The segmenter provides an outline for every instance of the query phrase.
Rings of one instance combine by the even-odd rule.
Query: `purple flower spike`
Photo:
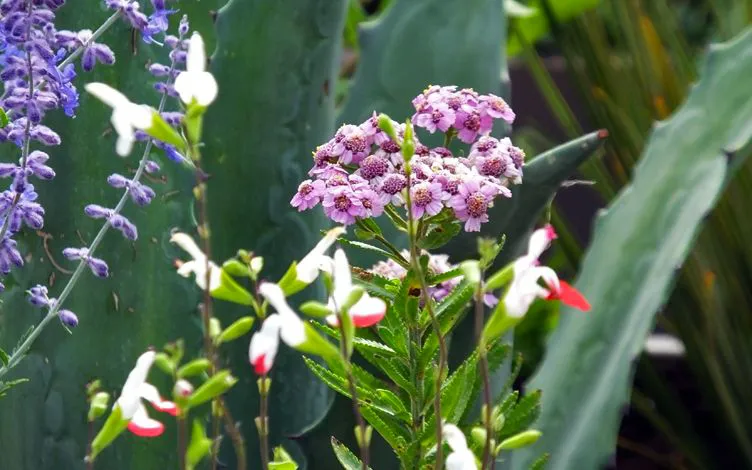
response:
[[[108,265],[104,260],[97,258],[91,257],[87,257],[86,261],[92,272],[96,277],[104,278],[108,277],[109,273]]]
[[[21,267],[24,263],[20,253],[16,247],[16,241],[9,238],[7,238],[0,243],[0,272],[7,274],[11,271],[11,266]]]
[[[66,309],[58,310],[58,316],[61,322],[66,326],[70,328],[74,328],[78,325],[79,321],[77,316],[71,311]]]
[[[135,182],[130,184],[129,190],[131,198],[134,202],[136,204],[143,207],[149,204],[156,195],[152,188],[137,182]]]

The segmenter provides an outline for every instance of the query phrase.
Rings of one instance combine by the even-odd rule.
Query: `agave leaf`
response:
[[[634,363],[654,322],[654,316],[671,292],[677,268],[684,262],[702,222],[715,204],[737,165],[752,153],[752,102],[747,99],[752,93],[752,82],[746,79],[752,72],[752,29],[732,41],[711,47],[703,66],[700,81],[674,115],[654,128],[630,186],[624,189],[597,221],[593,241],[585,256],[577,286],[593,304],[593,312],[581,315],[563,308],[560,325],[552,336],[544,361],[528,386],[543,390],[542,411],[537,427],[543,431],[543,438],[529,449],[517,452],[513,457],[515,468],[524,468],[541,452],[551,453],[550,469],[598,468],[614,450],[622,409],[628,399]]]

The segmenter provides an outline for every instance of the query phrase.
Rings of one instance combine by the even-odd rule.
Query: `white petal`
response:
[[[210,267],[210,283],[209,290],[213,292],[214,291],[221,286],[222,282],[221,272],[221,268],[214,263],[210,261],[209,265]]]
[[[218,93],[218,85],[213,75],[208,72],[200,72],[195,75],[192,80],[193,90],[193,95],[196,99],[199,105],[207,106],[214,101]]]
[[[116,153],[120,156],[124,157],[129,155],[132,150],[133,144],[135,140],[133,136],[129,135],[119,134],[116,143]]]
[[[535,230],[529,239],[528,250],[528,256],[529,256],[537,260],[541,256],[544,251],[550,247],[552,241],[556,235],[552,226],[548,225],[540,229]]]
[[[147,130],[152,127],[154,110],[148,106],[142,105],[129,104],[126,108],[130,117],[131,125],[136,128],[142,130]]]
[[[450,453],[446,460],[446,470],[477,470],[477,466],[474,455],[469,449],[462,450]]]
[[[193,239],[192,237],[187,234],[180,232],[176,232],[170,237],[170,242],[178,245],[182,249],[188,253],[193,259],[198,260],[205,260],[205,255]]]
[[[283,291],[277,284],[268,282],[262,282],[259,287],[259,293],[267,300],[274,310],[282,315],[289,314],[295,317],[298,317],[287,302]]]
[[[276,356],[279,343],[280,317],[277,313],[267,317],[260,330],[253,334],[249,347],[249,361],[255,366],[258,359],[264,355],[264,366],[267,371],[270,369]]]
[[[335,304],[334,307],[338,310],[347,300],[353,288],[350,267],[346,255],[342,249],[337,249],[334,255],[333,276],[333,280],[334,284],[333,289],[333,299]]]
[[[442,427],[442,433],[444,439],[453,451],[461,451],[467,449],[467,445],[465,437],[461,430],[456,426],[457,425],[445,423]]]
[[[373,297],[366,293],[364,293],[357,303],[350,308],[349,313],[356,327],[369,327],[379,322],[386,315],[386,304],[381,298]]]
[[[124,418],[129,419],[135,412],[137,407],[140,402],[142,384],[145,383],[150,368],[157,354],[153,351],[147,351],[138,358],[136,365],[129,374],[123,386],[120,398],[118,399],[118,403],[121,407]]]
[[[116,108],[124,104],[129,103],[129,101],[127,97],[117,90],[103,83],[94,82],[85,85],[86,91],[93,95],[101,101],[112,108]]]
[[[206,58],[204,42],[202,38],[198,32],[194,32],[190,39],[186,65],[186,70],[189,72],[202,72],[205,70]]]
[[[193,260],[183,263],[178,267],[177,272],[180,276],[188,278],[192,274],[196,272],[198,261]]]
[[[305,324],[294,312],[290,311],[290,312],[280,312],[281,320],[280,334],[283,341],[289,346],[296,347],[302,344],[306,341]]]
[[[128,429],[133,433],[139,436],[146,437],[152,437],[160,435],[164,429],[164,425],[160,422],[150,418],[144,406],[139,403],[139,405],[129,422]]]
[[[345,227],[335,227],[327,232],[326,234],[317,244],[297,265],[297,279],[302,282],[308,284],[314,281],[318,275],[319,271],[319,267],[322,263],[322,257],[325,253],[345,231]]]
[[[186,104],[190,104],[193,98],[192,78],[190,72],[181,72],[176,78],[173,86],[175,90],[179,95],[181,100]]]

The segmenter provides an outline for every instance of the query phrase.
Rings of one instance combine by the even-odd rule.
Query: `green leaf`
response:
[[[194,419],[192,426],[191,440],[186,451],[185,459],[188,470],[193,470],[200,461],[210,453],[212,443],[211,439],[207,438],[203,425],[199,419]]]
[[[331,441],[332,447],[338,460],[342,465],[345,470],[362,470],[362,461],[356,456],[343,444],[333,437],[332,436]],[[369,469],[372,467],[366,467]]]
[[[686,102],[666,121],[656,124],[630,186],[623,190],[596,222],[594,238],[583,260],[577,287],[591,302],[594,311],[584,314],[564,307],[560,316],[560,325],[551,337],[546,356],[528,387],[543,390],[542,412],[537,426],[543,433],[542,439],[528,450],[517,451],[514,461],[516,469],[525,467],[541,452],[551,453],[551,469],[595,468],[604,462],[614,449],[623,407],[628,403],[634,364],[654,323],[654,316],[669,296],[678,267],[682,265],[703,222],[716,203],[734,171],[752,152],[752,81],[747,79],[752,73],[752,29],[748,31],[728,43],[711,46],[703,65],[700,81],[691,91]]]
[[[419,246],[424,249],[429,250],[438,249],[446,244],[460,232],[462,225],[456,220],[454,221],[449,221],[432,227],[426,234],[426,236],[419,241]]]
[[[232,341],[248,333],[251,329],[254,323],[255,317],[246,316],[238,319],[220,333],[215,340],[217,344],[221,344]]]
[[[10,389],[18,385],[29,381],[29,379],[23,378],[19,379],[15,379],[10,381],[0,382],[0,397],[4,396]]]
[[[209,401],[223,394],[236,384],[238,379],[232,376],[229,370],[221,370],[211,377],[193,392],[188,399],[187,405],[192,408]]]
[[[1,348],[0,349],[0,363],[1,361],[3,366],[7,366],[8,363],[10,358],[8,354]]]
[[[513,436],[524,431],[535,422],[539,415],[541,410],[541,391],[537,390],[524,396],[512,407],[510,411],[504,413],[505,419],[504,426],[501,432],[501,439]]]
[[[191,377],[196,376],[201,374],[208,370],[211,366],[211,362],[205,358],[200,358],[192,361],[184,365],[178,369],[177,374],[178,378]]]
[[[544,470],[550,458],[550,454],[545,454],[541,456],[531,464],[529,470]]]
[[[5,111],[1,107],[0,109],[0,128],[4,128],[8,125],[9,121],[9,119]]]

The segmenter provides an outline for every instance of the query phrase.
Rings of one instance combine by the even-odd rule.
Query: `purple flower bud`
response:
[[[149,187],[140,183],[133,183],[130,188],[130,194],[132,199],[137,205],[142,206],[148,205],[155,196],[156,195],[152,188]]]
[[[130,184],[130,180],[119,174],[111,174],[107,179],[108,184],[115,188],[127,188]]]
[[[88,248],[65,248],[62,253],[67,259],[72,260],[79,260],[88,257]]]
[[[27,298],[29,302],[33,305],[37,307],[45,307],[50,305],[50,300],[48,297],[48,291],[46,287],[41,285],[36,285],[27,291]]]
[[[188,33],[190,28],[188,19],[187,15],[183,15],[180,21],[178,31],[180,35],[180,36],[184,36]]]
[[[136,226],[123,216],[118,214],[111,217],[109,221],[110,225],[114,228],[120,231],[127,239],[135,241],[138,237],[138,234]]]
[[[178,45],[180,41],[179,38],[173,35],[166,35],[164,39],[164,41],[165,45],[166,45],[172,49],[175,49]]]
[[[116,59],[114,53],[108,46],[103,44],[95,43],[90,46],[97,60],[101,63],[105,65],[113,65]]]
[[[159,172],[160,168],[159,164],[154,161],[150,160],[148,160],[145,165],[145,168],[144,168],[147,173],[152,174]]]
[[[106,218],[111,217],[113,212],[112,210],[96,204],[89,204],[83,209],[86,215],[95,219]]]
[[[87,257],[86,261],[92,272],[96,276],[102,278],[108,277],[109,273],[108,265],[104,260],[97,258],[91,257]]]
[[[166,1],[164,0],[151,0],[151,2],[155,10],[162,10],[166,9]]]
[[[16,172],[19,168],[17,165],[10,163],[0,163],[0,178],[6,178],[12,176],[14,176]]]
[[[11,269],[11,265],[15,265],[16,267],[20,267],[24,265],[23,259],[16,247],[16,241],[9,238],[7,238],[0,243],[0,272],[7,275]]]
[[[94,53],[91,48],[86,48],[83,54],[81,63],[84,71],[89,72],[93,70],[96,63],[96,58]]]
[[[155,63],[150,65],[148,69],[151,74],[156,77],[163,77],[169,75],[170,67],[157,63]]]
[[[61,322],[66,326],[70,328],[74,328],[78,325],[79,321],[77,317],[72,311],[65,309],[58,311],[58,316]]]
[[[60,136],[47,126],[41,125],[35,125],[31,130],[30,134],[31,138],[38,141],[44,145],[49,146],[55,146],[60,145],[61,141]]]

